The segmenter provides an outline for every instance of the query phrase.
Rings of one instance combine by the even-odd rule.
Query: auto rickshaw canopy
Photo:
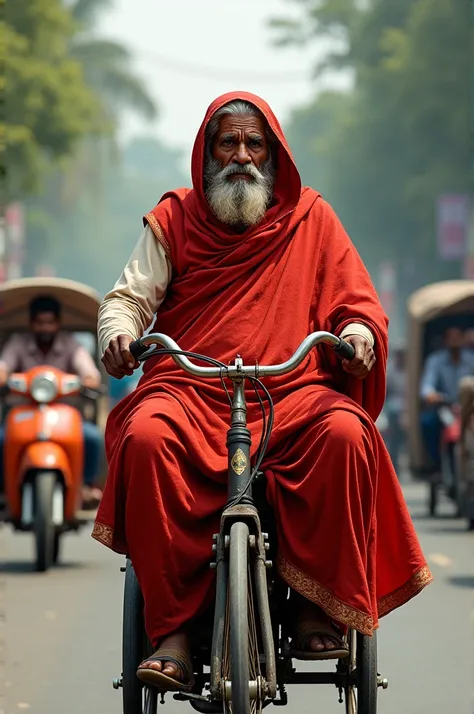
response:
[[[3,335],[25,330],[29,328],[29,304],[35,298],[41,295],[54,297],[59,301],[62,307],[62,315],[61,319],[64,329],[73,332],[87,331],[95,333],[97,328],[98,311],[101,300],[99,293],[87,285],[68,279],[43,277],[10,280],[0,284],[0,331]]]
[[[419,388],[424,362],[428,353],[438,346],[445,330],[451,326],[465,328],[474,327],[474,280],[454,280],[434,283],[423,287],[412,294],[408,301],[408,331],[406,358],[408,401],[408,437],[410,466],[416,472],[423,472],[429,465],[422,438],[420,422],[421,401],[419,397]]]

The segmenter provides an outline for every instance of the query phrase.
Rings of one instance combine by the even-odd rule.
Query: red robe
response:
[[[193,188],[168,192],[145,219],[171,259],[173,276],[153,329],[171,336],[185,349],[205,354],[227,363],[240,353],[245,363],[275,364],[285,361],[307,335],[318,329],[340,334],[346,325],[357,320],[370,328],[375,338],[376,364],[364,382],[346,374],[330,349],[321,345],[291,375],[264,379],[275,403],[275,426],[263,466],[268,480],[268,496],[275,509],[279,538],[278,570],[291,587],[324,608],[333,619],[369,635],[378,627],[378,619],[416,595],[432,578],[422,553],[396,475],[374,422],[384,403],[388,322],[362,261],[332,209],[315,190],[301,187],[299,175],[279,123],[266,103],[254,95],[240,92],[222,96],[210,106],[196,139],[192,157]],[[149,359],[137,389],[110,412],[105,438],[110,471],[92,536],[117,552],[130,554],[144,595],[147,632],[153,643],[181,626],[211,602],[215,573],[209,569],[212,541],[227,494],[226,432],[229,424],[229,406],[219,380],[197,379],[185,373],[169,358]],[[203,193],[204,130],[215,110],[234,98],[248,99],[261,109],[279,142],[275,198],[261,223],[239,235],[214,219]],[[248,388],[248,422],[256,451],[261,430],[261,413],[252,388]]]

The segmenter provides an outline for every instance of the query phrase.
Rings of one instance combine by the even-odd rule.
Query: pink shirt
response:
[[[0,357],[0,366],[6,367],[9,373],[16,372],[24,372],[34,367],[43,365],[57,368],[67,373],[78,375],[81,379],[92,376],[100,378],[99,372],[92,358],[85,348],[80,345],[72,335],[60,331],[49,351],[45,353],[39,349],[32,334],[28,333],[13,335],[6,343]]]

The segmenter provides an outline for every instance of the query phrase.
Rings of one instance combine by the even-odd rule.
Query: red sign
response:
[[[467,195],[460,194],[456,195],[443,195],[438,198],[438,249],[440,257],[445,260],[458,260],[462,259],[466,256],[468,243],[469,217],[469,198]]]

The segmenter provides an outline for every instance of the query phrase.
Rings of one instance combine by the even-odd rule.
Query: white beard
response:
[[[253,226],[258,224],[264,216],[272,198],[275,176],[275,170],[271,159],[267,160],[260,171],[251,164],[244,165],[230,164],[223,169],[218,161],[212,157],[207,157],[205,169],[205,177],[207,184],[206,197],[213,212],[219,221],[225,224],[236,226]],[[229,180],[229,176],[236,173],[246,173],[253,177],[251,181],[243,179]]]

